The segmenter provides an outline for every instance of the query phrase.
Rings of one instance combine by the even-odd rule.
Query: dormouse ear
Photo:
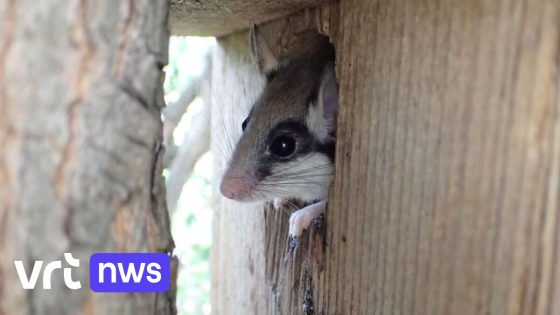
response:
[[[251,36],[251,46],[253,54],[256,58],[258,63],[259,69],[263,74],[267,75],[278,68],[279,64],[279,60],[275,57],[272,51],[259,31],[259,28],[255,25],[253,25]]]
[[[334,63],[330,61],[324,68],[319,89],[318,100],[318,108],[320,113],[322,113],[324,119],[329,133],[334,133],[336,130],[336,120],[339,108],[338,97],[338,87],[335,76]]]

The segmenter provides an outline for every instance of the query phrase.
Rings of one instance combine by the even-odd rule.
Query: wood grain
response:
[[[210,1],[190,0],[171,0],[170,5],[170,13],[169,22],[171,33],[175,35],[216,36],[222,36],[249,28],[254,24],[258,24],[275,19],[281,18],[304,9],[316,6],[327,0],[254,0],[250,1],[244,0],[214,0]]]
[[[556,314],[559,310],[560,293],[558,285],[558,213],[560,209],[560,113],[558,69],[560,4],[552,1],[342,1],[334,40],[337,51],[341,109],[339,126],[335,181],[327,214],[328,240],[325,279],[319,282],[318,313],[331,314]]]
[[[387,1],[347,0],[324,5],[302,15],[270,23],[298,28],[296,20],[311,23],[330,36],[337,50],[337,76],[339,81],[341,110],[338,125],[336,176],[331,191],[325,225],[325,241],[315,231],[308,235],[294,257],[287,257],[285,233],[287,216],[279,212],[230,205],[220,209],[215,229],[215,248],[221,253],[213,258],[216,313],[253,314],[396,314],[416,315],[479,314],[560,314],[560,231],[560,114],[559,85],[560,5],[557,1],[435,1]],[[271,43],[282,44],[291,31],[274,29],[268,35]],[[243,79],[232,85],[235,74],[230,72],[220,82],[242,91]],[[224,44],[225,55],[233,50]]]
[[[251,314],[262,313],[267,309],[270,302],[265,277],[265,258],[263,254],[265,247],[264,211],[262,205],[236,203],[222,197],[217,189],[227,162],[233,151],[235,143],[241,133],[241,123],[248,113],[252,102],[256,98],[264,83],[250,54],[248,31],[228,36],[219,40],[217,49],[213,52],[212,59],[210,84],[205,103],[212,105],[211,127],[211,147],[215,163],[213,184],[215,188],[214,201],[212,261],[212,312],[216,314]]]

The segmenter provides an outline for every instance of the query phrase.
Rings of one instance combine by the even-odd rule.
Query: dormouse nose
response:
[[[251,191],[253,188],[252,181],[245,176],[233,176],[230,174],[226,174],[223,178],[220,187],[220,192],[226,197],[230,199],[237,200],[242,200],[247,199],[251,196]]]

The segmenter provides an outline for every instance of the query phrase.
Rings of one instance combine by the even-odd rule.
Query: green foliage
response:
[[[180,264],[177,282],[177,305],[178,313],[188,315],[208,314],[210,310],[209,298],[210,280],[211,217],[210,196],[211,189],[210,182],[212,171],[211,154],[206,154],[197,164],[192,175],[184,186],[177,208],[172,214],[172,231],[176,245],[175,253],[179,259]],[[165,67],[166,77],[164,85],[166,100],[178,98],[181,87],[204,72],[205,66],[209,49],[214,42],[214,38],[176,37],[171,37],[169,48],[169,65]],[[193,113],[189,110],[184,116],[177,128],[180,134],[188,131],[188,121]],[[163,174],[167,174],[170,170],[165,170]],[[176,144],[182,142],[175,139]]]
[[[178,92],[181,86],[190,80],[200,75],[204,71],[207,61],[209,48],[214,44],[215,38],[187,37],[171,37],[169,45],[169,64],[163,69],[166,73],[166,78],[164,84],[164,90],[166,94],[173,92]]]

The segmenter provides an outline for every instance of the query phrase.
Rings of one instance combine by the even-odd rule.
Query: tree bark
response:
[[[162,150],[162,133],[161,110],[163,106],[162,68],[167,62],[167,2],[147,0],[114,1],[110,0],[44,1],[0,0],[0,308],[0,314],[149,314],[174,312],[174,290],[164,294],[94,294],[89,288],[88,267],[89,256],[95,251],[158,251],[171,254],[173,244],[170,233],[161,168]],[[20,284],[12,261],[23,260],[28,271],[35,260],[53,261],[62,260],[64,252],[70,252],[81,261],[81,266],[73,271],[73,278],[82,282],[82,290],[69,290],[63,285],[62,274],[53,277],[53,289],[25,291]]]

